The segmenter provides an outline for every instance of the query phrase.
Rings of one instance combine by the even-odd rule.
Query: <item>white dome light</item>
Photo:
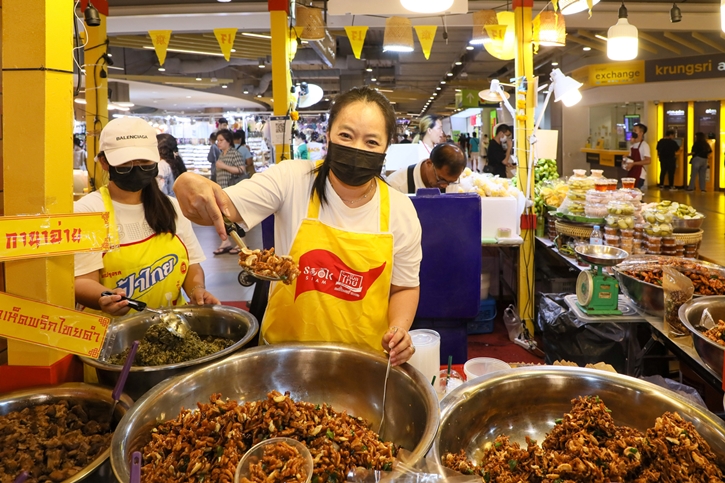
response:
[[[421,13],[440,13],[448,11],[452,6],[454,2],[453,0],[401,0],[401,5],[406,9],[412,12]]]
[[[607,48],[607,55],[609,59],[619,61],[631,60],[637,57],[638,53],[638,31],[636,27],[630,24],[627,19],[627,10],[623,3],[619,10],[619,18],[616,24],[610,27],[608,31]]]

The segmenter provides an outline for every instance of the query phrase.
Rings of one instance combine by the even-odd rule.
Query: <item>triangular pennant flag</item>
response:
[[[344,26],[345,30],[352,47],[352,49],[356,59],[360,59],[361,55],[362,49],[368,28],[367,26]]]
[[[437,26],[414,26],[425,57],[428,61],[431,52],[432,46],[437,30]]]
[[[214,29],[214,33],[223,54],[226,60],[229,61],[232,48],[233,48],[236,34],[237,32],[237,28],[217,28],[219,29]]]
[[[503,42],[505,38],[505,34],[507,29],[507,25],[485,25],[485,29],[489,36],[492,41],[499,42]]]
[[[160,65],[163,66],[165,61],[166,54],[169,43],[172,30],[152,30],[147,32],[151,38],[152,43],[156,52]]]

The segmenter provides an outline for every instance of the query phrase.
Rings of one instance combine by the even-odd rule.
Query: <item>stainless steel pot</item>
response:
[[[194,408],[197,402],[208,402],[210,395],[219,392],[222,396],[245,401],[263,400],[270,391],[290,392],[294,399],[317,403],[330,403],[334,409],[364,418],[376,428],[380,422],[382,397],[387,359],[380,354],[349,346],[337,344],[310,343],[306,344],[284,344],[256,347],[192,372],[177,376],[159,385],[142,397],[121,422],[113,438],[111,456],[114,473],[121,482],[129,482],[129,461],[133,451],[140,450],[151,439],[151,429],[160,422],[175,418],[183,408]],[[437,397],[429,381],[412,366],[406,364],[391,370],[386,405],[386,421],[382,437],[412,452],[412,459],[422,458],[430,448],[438,426],[439,410]]]
[[[672,218],[672,223],[673,229],[675,233],[694,233],[699,231],[704,221],[705,217],[704,216],[699,218],[693,219],[684,219],[676,217]]]
[[[230,355],[246,346],[256,335],[259,329],[259,324],[255,317],[249,313],[235,307],[216,305],[195,306],[190,305],[167,310],[182,314],[187,319],[192,330],[203,336],[209,335],[226,338],[237,341],[233,345],[223,350],[205,357],[181,363],[156,366],[132,366],[124,391],[136,400],[153,387],[169,377],[194,369]],[[106,355],[108,357],[119,353],[132,345],[133,341],[142,339],[148,327],[160,322],[160,316],[146,312],[142,312],[117,319],[110,325],[107,338],[111,343]],[[99,360],[82,357],[84,363],[95,368],[100,383],[111,387],[115,385],[123,366],[111,364]]]
[[[642,380],[603,371],[581,368],[554,366],[519,368],[496,373],[462,384],[441,401],[441,422],[432,450],[432,456],[440,463],[442,455],[448,452],[457,453],[463,449],[470,458],[478,458],[485,443],[491,443],[498,435],[508,435],[511,441],[526,447],[525,437],[529,436],[541,443],[555,425],[555,420],[571,410],[570,401],[579,396],[598,395],[612,412],[616,424],[631,426],[641,431],[653,426],[656,418],[668,411],[676,411],[685,419],[693,423],[715,453],[721,457],[725,457],[725,425],[717,416],[670,391]]]
[[[696,328],[699,324],[704,310],[708,309],[716,324],[720,320],[725,320],[725,296],[708,296],[691,300],[680,307],[679,312],[679,318],[690,331],[692,336],[693,345],[705,364],[712,370],[722,378],[723,370],[723,364],[725,353],[725,347],[718,344],[705,337],[701,331]]]
[[[101,404],[107,406],[109,413],[113,404],[112,390],[98,386],[79,383],[67,383],[56,386],[38,387],[13,392],[0,396],[0,415],[4,415],[14,411],[20,411],[26,408],[44,404],[52,404],[62,400],[70,399]],[[112,483],[117,481],[113,474],[109,458],[111,448],[108,448],[89,465],[71,478],[62,483],[71,483],[83,481],[85,483]],[[114,410],[114,421],[118,423],[133,403],[132,399],[124,393]]]

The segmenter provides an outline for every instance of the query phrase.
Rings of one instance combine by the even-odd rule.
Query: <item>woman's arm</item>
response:
[[[414,317],[417,310],[420,290],[419,286],[417,287],[406,287],[391,285],[389,304],[388,317],[390,330],[383,336],[382,345],[389,353],[393,365],[397,366],[406,362],[410,359],[414,352],[411,338],[409,334],[409,330],[413,322]]]
[[[226,241],[227,237],[222,214],[233,221],[242,222],[241,216],[228,195],[218,184],[200,175],[188,172],[180,175],[174,185],[174,191],[183,213],[189,220],[200,225],[207,226],[213,225],[221,238]]]
[[[217,169],[221,169],[229,172],[232,174],[240,174],[244,173],[244,168],[239,167],[235,166],[231,166],[227,164],[220,160],[218,160],[216,164],[217,168]]]
[[[100,271],[96,270],[87,274],[75,277],[75,294],[76,302],[91,309],[100,310],[113,316],[121,316],[126,314],[130,310],[127,300],[122,300],[121,296],[125,295],[125,290],[118,288],[111,291],[115,294],[111,296],[102,296],[101,294],[109,289],[100,283]]]
[[[211,304],[220,304],[219,300],[205,289],[205,277],[203,269],[199,263],[190,265],[185,279],[183,284],[183,288],[189,298],[191,303],[196,305]]]

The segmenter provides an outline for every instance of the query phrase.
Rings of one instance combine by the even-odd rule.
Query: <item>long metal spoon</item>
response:
[[[385,421],[385,408],[387,392],[387,386],[390,373],[391,369],[391,358],[388,353],[388,359],[385,378],[384,383],[384,389],[382,403],[382,414],[381,421],[379,426],[378,435],[381,435],[383,426]],[[397,327],[393,327],[393,334],[397,333]]]
[[[174,335],[184,339],[191,330],[190,326],[186,318],[180,314],[173,312],[149,308],[145,302],[127,297],[122,295],[121,300],[128,300],[128,306],[140,312],[145,310],[160,315],[161,320],[165,325],[168,331]],[[104,296],[117,295],[110,291],[105,291],[101,294]]]

